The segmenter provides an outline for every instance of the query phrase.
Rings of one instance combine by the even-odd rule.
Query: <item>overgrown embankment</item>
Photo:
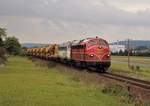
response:
[[[117,81],[101,76],[99,73],[88,70],[81,68],[77,67],[73,67],[69,65],[63,64],[57,63],[59,62],[46,61],[34,58],[31,58],[31,59],[37,66],[41,65],[42,66],[49,67],[49,69],[54,69],[60,73],[63,74],[70,76],[71,76],[71,79],[77,82],[78,82],[83,85],[89,87],[93,87],[97,89],[98,89],[105,94],[112,96],[113,96],[117,97],[119,101],[125,103],[129,105],[130,104],[134,104],[136,106],[147,106],[148,103],[149,105],[149,97],[145,96],[147,95],[147,91],[146,94],[144,94],[142,93],[144,92],[139,90],[134,92],[131,90],[136,88],[133,86],[131,86],[126,83],[121,83]]]

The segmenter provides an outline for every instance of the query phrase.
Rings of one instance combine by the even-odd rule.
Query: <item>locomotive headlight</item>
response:
[[[109,58],[111,55],[111,53],[109,53],[108,56]]]
[[[91,54],[90,57],[94,57],[94,54]]]

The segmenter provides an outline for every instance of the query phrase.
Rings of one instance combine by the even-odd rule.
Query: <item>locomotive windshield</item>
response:
[[[100,39],[99,44],[103,46],[108,46],[108,43],[104,40]]]
[[[90,40],[92,41],[89,41],[88,45],[91,46],[93,46],[97,44],[98,43],[94,40]]]

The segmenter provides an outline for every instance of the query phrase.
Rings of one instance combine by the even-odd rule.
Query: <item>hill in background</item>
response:
[[[130,44],[131,46],[136,48],[137,47],[145,47],[143,46],[147,47],[150,47],[150,40],[130,40]],[[127,40],[125,41],[121,41],[110,43],[110,44],[114,45],[112,44],[117,45],[117,44],[120,45],[125,45],[127,47],[128,45],[128,41]]]
[[[147,40],[131,40],[130,43],[130,45],[133,45],[131,46],[136,48],[137,47],[144,47],[142,46],[150,47],[150,40],[145,41]],[[23,42],[22,47],[32,48],[33,47],[40,47],[48,45],[48,44],[32,43],[24,43]],[[112,44],[117,45],[117,44],[120,45],[125,45],[127,48],[128,42],[126,41],[120,41],[111,43],[110,44],[114,45]]]

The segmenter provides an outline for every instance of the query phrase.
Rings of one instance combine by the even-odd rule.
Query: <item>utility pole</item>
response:
[[[128,68],[130,68],[130,40],[128,38]]]

